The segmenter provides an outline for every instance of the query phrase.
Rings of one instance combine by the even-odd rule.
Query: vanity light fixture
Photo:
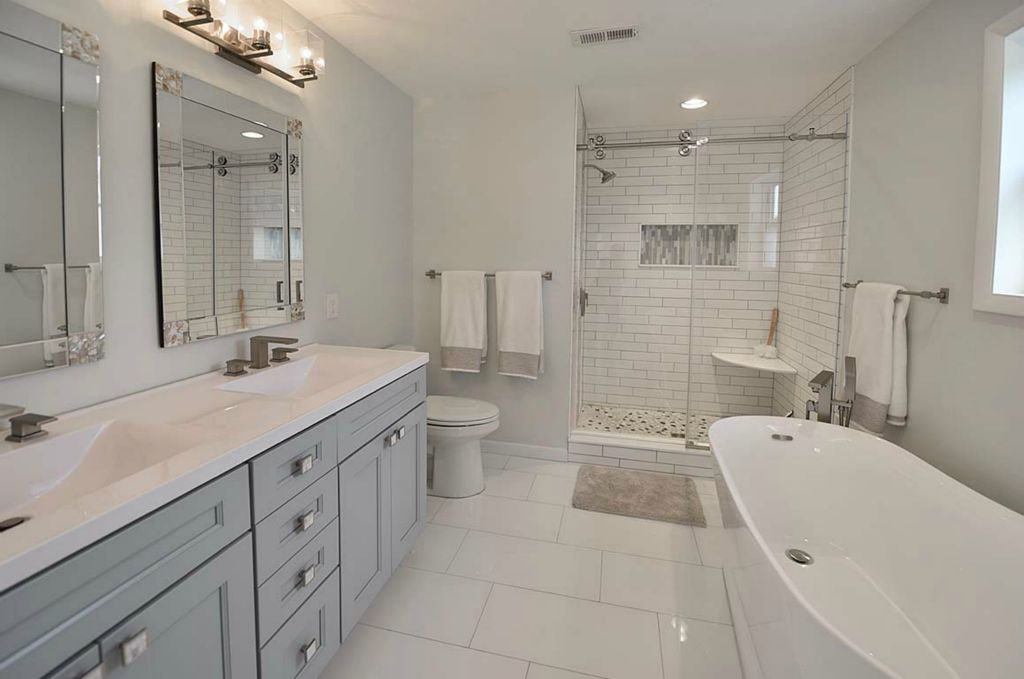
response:
[[[254,73],[265,70],[299,87],[304,87],[306,82],[319,79],[325,69],[324,44],[322,38],[307,30],[294,30],[286,26],[283,21],[284,7],[282,0],[163,0],[168,8],[163,11],[163,19],[217,46],[216,54]]]
[[[708,104],[707,100],[698,97],[694,97],[680,103],[681,108],[691,110],[703,108]]]
[[[243,131],[240,136],[250,139],[260,139],[264,138],[264,134],[256,131]]]

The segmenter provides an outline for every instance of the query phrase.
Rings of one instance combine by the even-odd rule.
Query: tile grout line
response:
[[[466,531],[462,537],[458,546],[451,556],[445,569],[444,573],[448,574],[451,567],[457,557],[463,546],[468,536],[471,531],[470,529],[464,529]]]
[[[472,648],[481,622],[494,589],[495,583],[491,582],[488,593],[483,606],[482,606],[472,634],[467,648]]]

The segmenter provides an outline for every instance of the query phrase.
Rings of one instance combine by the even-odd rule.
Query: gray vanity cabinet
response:
[[[341,465],[339,478],[341,509],[340,513],[342,604],[342,638],[346,637],[383,587],[419,535],[425,522],[426,508],[426,431],[425,404],[422,403],[387,428]]]
[[[340,517],[341,590],[342,639],[346,638],[391,575],[390,510],[390,472],[385,439],[391,434],[389,429],[387,435],[381,434],[345,461],[340,467],[339,482],[341,504]]]
[[[396,568],[413,545],[425,523],[426,509],[426,405],[422,404],[393,426],[388,442],[390,462],[390,529],[392,571]]]
[[[106,635],[100,642],[104,665],[104,677],[111,679],[179,679],[186,677],[209,679],[251,679],[256,673],[252,556],[251,536],[246,535]]]

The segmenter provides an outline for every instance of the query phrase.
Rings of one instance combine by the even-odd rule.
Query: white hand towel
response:
[[[65,269],[63,264],[45,264],[41,272],[42,280],[42,335],[44,339],[48,339],[66,336],[66,326],[65,303],[66,298],[65,283]],[[48,362],[54,361],[54,354],[62,350],[51,343],[43,343],[44,360]]]
[[[862,282],[857,286],[853,303],[853,313],[848,354],[857,359],[857,377],[855,401],[851,417],[854,424],[870,432],[881,433],[886,422],[898,426],[905,426],[907,414],[907,342],[906,319],[910,299],[897,293],[905,288],[896,285]]]
[[[83,327],[85,332],[93,332],[102,329],[103,309],[102,268],[100,263],[91,263],[87,265],[85,285],[83,320]]]
[[[541,273],[537,271],[497,272],[496,281],[498,343],[498,373],[504,375],[536,379],[543,371],[543,311]]]
[[[484,273],[477,271],[445,271],[442,277],[441,304],[441,369],[448,371],[479,373],[482,363],[486,360],[487,344],[486,287]]]

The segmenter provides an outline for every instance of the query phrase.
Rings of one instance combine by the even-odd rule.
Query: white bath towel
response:
[[[906,319],[910,299],[897,293],[905,288],[896,285],[862,282],[857,286],[853,303],[853,314],[848,353],[857,359],[857,377],[855,401],[851,417],[853,424],[873,433],[882,433],[886,422],[898,426],[905,426],[907,414],[907,342]]]
[[[66,313],[65,268],[63,264],[46,264],[41,271],[42,283],[42,338],[47,339],[66,336]],[[43,343],[44,361],[52,362],[56,353],[62,350],[53,343]]]
[[[496,273],[497,324],[498,336],[498,374],[535,379],[543,372],[543,310],[541,273],[537,271],[512,271]]]
[[[102,268],[100,263],[89,263],[86,272],[83,319],[83,327],[85,332],[93,332],[102,329],[103,309]]]
[[[487,347],[486,285],[483,271],[445,271],[442,277],[441,304],[441,369],[448,371],[479,373],[482,363],[486,361]]]

